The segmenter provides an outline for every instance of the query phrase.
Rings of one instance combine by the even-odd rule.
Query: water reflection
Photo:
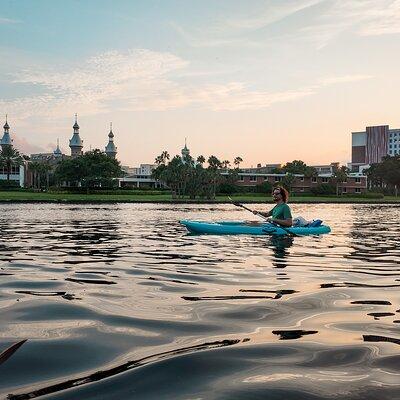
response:
[[[268,242],[268,247],[272,249],[273,253],[272,263],[275,268],[280,268],[282,269],[287,267],[287,259],[290,254],[288,249],[293,246],[294,238],[290,236],[272,236]]]
[[[130,398],[133,392],[140,399],[185,399],[189,398],[232,399],[264,398],[266,393],[274,393],[280,398],[327,398],[335,392],[339,382],[346,381],[344,397],[351,398],[396,398],[400,390],[399,316],[400,256],[398,245],[400,208],[358,205],[321,205],[293,206],[295,212],[308,217],[317,215],[332,227],[332,234],[318,237],[191,236],[176,222],[181,219],[226,220],[243,220],[241,211],[225,205],[201,206],[137,205],[128,204],[119,206],[21,205],[0,205],[0,352],[19,340],[30,339],[0,367],[0,398],[7,395],[54,398],[115,399]],[[178,377],[182,385],[170,385]]]

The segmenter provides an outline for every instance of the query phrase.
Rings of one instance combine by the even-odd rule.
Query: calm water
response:
[[[319,217],[332,227],[333,233],[319,237],[280,238],[241,236],[191,236],[176,222],[180,219],[255,219],[252,215],[229,205],[47,205],[6,205],[0,207],[0,352],[19,340],[28,339],[9,359],[0,365],[0,398],[23,399],[38,397],[42,399],[294,399],[400,399],[400,207],[368,205],[293,205],[294,213],[308,218]]]

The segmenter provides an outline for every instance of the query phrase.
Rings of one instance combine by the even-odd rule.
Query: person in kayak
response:
[[[284,188],[279,186],[273,189],[272,196],[273,200],[276,204],[274,208],[267,213],[263,212],[253,211],[254,214],[258,214],[264,217],[266,217],[269,222],[279,225],[283,227],[291,227],[293,223],[290,207],[288,206],[287,202],[289,195],[288,191]]]

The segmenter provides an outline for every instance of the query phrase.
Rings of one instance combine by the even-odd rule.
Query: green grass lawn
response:
[[[0,202],[33,202],[37,201],[48,202],[173,202],[171,194],[134,194],[130,193],[124,194],[83,194],[34,192],[22,191],[0,191]],[[319,203],[323,202],[330,203],[384,203],[388,202],[392,203],[396,202],[400,203],[400,197],[387,196],[383,199],[371,199],[359,197],[327,197],[319,196],[312,197],[292,196],[289,203]],[[270,196],[254,194],[243,194],[232,196],[235,201],[251,203],[264,202],[268,202],[272,203]],[[216,202],[229,202],[228,196],[217,196]],[[197,200],[181,199],[178,201],[198,203],[207,202],[206,200]]]

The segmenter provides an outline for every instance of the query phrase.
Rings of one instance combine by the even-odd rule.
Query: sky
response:
[[[150,163],[165,149],[172,155],[179,154],[186,140],[193,157],[215,155],[222,160],[233,160],[237,155],[244,159],[242,166],[285,162],[300,158],[308,164],[347,163],[351,156],[351,132],[364,130],[366,126],[386,124],[393,128],[400,128],[399,94],[400,90],[400,0],[112,0],[57,1],[51,0],[0,0],[0,123],[7,113],[15,146],[25,153],[52,151],[59,139],[61,149],[68,155],[70,151],[68,145],[76,112],[85,150],[105,147],[111,121],[118,151],[117,157],[124,165],[135,166],[141,163]]]

